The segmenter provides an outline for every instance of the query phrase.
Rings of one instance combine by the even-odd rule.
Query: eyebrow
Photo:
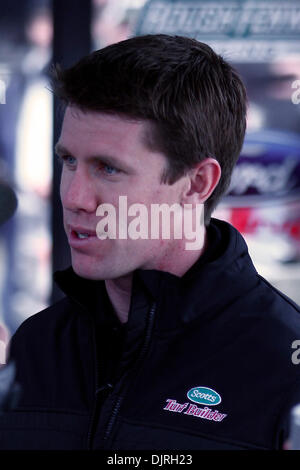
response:
[[[114,156],[106,155],[92,155],[87,157],[88,162],[89,161],[98,161],[107,165],[115,167],[123,170],[129,173],[133,173],[133,168],[128,165]],[[54,148],[55,152],[58,156],[67,155],[73,157],[74,157],[70,151],[61,144],[57,142]]]

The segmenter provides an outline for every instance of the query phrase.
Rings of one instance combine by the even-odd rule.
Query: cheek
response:
[[[154,200],[154,202],[163,203],[168,203],[171,205],[176,202],[180,202],[182,190],[180,186],[176,185],[177,184],[171,185],[162,184],[153,192],[152,196]]]
[[[169,194],[161,188],[154,189],[150,187],[144,187],[140,193],[140,199],[150,210],[151,204],[161,204],[168,201]]]
[[[63,169],[62,171],[60,183],[60,190],[59,188],[60,193],[60,197],[63,202],[63,200],[67,191],[68,183],[66,175]]]

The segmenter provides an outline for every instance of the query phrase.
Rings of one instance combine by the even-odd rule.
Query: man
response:
[[[61,195],[65,228],[71,250],[72,268],[56,274],[56,281],[66,295],[62,301],[26,320],[15,334],[10,346],[10,358],[15,361],[18,381],[22,394],[15,410],[0,415],[0,447],[14,449],[280,449],[288,435],[289,410],[300,398],[298,369],[291,361],[291,343],[300,336],[299,308],[259,276],[250,260],[245,241],[230,224],[211,218],[212,211],[227,188],[243,142],[246,118],[246,96],[243,84],[235,71],[206,45],[188,38],[155,35],[132,38],[93,53],[66,71],[56,70],[53,90],[67,105],[56,151],[62,161]],[[174,209],[169,236],[145,236],[147,221],[155,234],[159,220],[152,221],[152,208],[164,205]],[[144,216],[138,219],[140,227],[130,225],[138,207]],[[179,237],[180,223],[191,221]],[[124,215],[121,197],[125,197],[128,214]],[[204,225],[197,210],[204,205]],[[180,221],[175,216],[180,213],[185,217]]]

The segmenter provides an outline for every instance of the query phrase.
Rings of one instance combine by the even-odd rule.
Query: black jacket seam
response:
[[[19,407],[12,410],[8,413],[10,414],[15,413],[13,414],[22,413],[42,413],[54,415],[57,414],[61,414],[74,416],[74,415],[87,417],[91,415],[89,411],[85,412],[80,412],[76,410],[53,409],[47,408],[38,408],[29,406],[27,407]],[[0,417],[3,414],[8,414],[6,413],[0,413]]]
[[[257,273],[257,275],[263,283],[267,285],[270,289],[276,293],[285,301],[299,313],[300,313],[300,309],[289,297],[284,295],[281,291],[277,289],[264,278],[264,277]]]
[[[230,439],[223,438],[215,435],[212,435],[208,433],[194,432],[183,427],[170,426],[166,425],[160,425],[152,423],[141,423],[140,421],[132,420],[125,418],[119,418],[125,423],[131,424],[154,429],[168,429],[175,432],[187,434],[194,436],[200,436],[206,439],[213,441],[217,441],[226,444],[230,444],[237,445],[241,447],[253,448],[254,446],[258,450],[271,450],[270,448],[266,447],[253,443],[249,443],[242,441],[238,441]]]
[[[45,425],[41,425],[39,424],[38,426],[30,425],[24,424],[26,425],[9,425],[5,426],[5,430],[32,430],[36,431],[43,430],[49,430],[59,432],[57,433],[71,434],[84,439],[85,438],[85,434],[83,430],[78,432],[74,431],[74,429],[59,427]],[[0,425],[0,429],[1,431],[1,427]]]

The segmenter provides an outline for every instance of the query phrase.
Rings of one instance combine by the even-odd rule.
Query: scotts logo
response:
[[[221,396],[215,391],[207,387],[198,386],[191,389],[187,392],[188,399],[199,404],[210,405],[205,407],[200,407],[193,403],[188,402],[182,403],[177,402],[177,400],[173,398],[167,398],[166,403],[163,410],[174,413],[179,414],[187,415],[202,419],[208,420],[214,422],[220,422],[227,417],[227,414],[221,413],[216,409],[211,409],[209,406],[218,405],[221,401]]]
[[[202,387],[198,386],[193,388],[188,391],[187,396],[191,401],[201,404],[213,406],[218,404],[221,403],[221,397],[217,392],[212,389],[206,387]]]

